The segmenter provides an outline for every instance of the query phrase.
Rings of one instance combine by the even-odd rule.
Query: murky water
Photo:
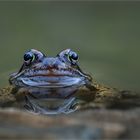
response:
[[[139,53],[140,49],[140,13],[140,2],[64,2],[0,2],[0,73],[0,86],[2,87],[8,84],[8,77],[10,73],[18,70],[22,62],[22,57],[25,51],[32,48],[38,49],[47,54],[48,55],[55,56],[57,53],[66,48],[71,48],[79,54],[79,62],[83,70],[93,75],[93,76],[98,82],[118,88],[140,91],[139,83],[140,83],[139,73],[140,69],[140,62],[139,64],[140,57]]]

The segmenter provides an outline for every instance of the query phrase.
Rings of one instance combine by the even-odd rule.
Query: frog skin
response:
[[[71,108],[75,103],[76,105],[75,99],[79,99],[83,102],[93,101],[94,100],[98,102],[101,99],[107,97],[111,97],[111,100],[113,97],[117,98],[121,96],[115,93],[119,93],[114,89],[108,88],[104,86],[99,85],[95,82],[93,82],[92,77],[81,70],[78,64],[78,57],[77,53],[76,53],[70,49],[63,50],[63,51],[56,55],[56,57],[47,57],[46,55],[39,51],[34,49],[31,49],[24,54],[24,61],[21,67],[18,72],[11,74],[10,78],[9,79],[10,84],[14,86],[18,91],[17,93],[20,95],[19,93],[23,93],[27,95],[26,98],[27,103],[28,101],[28,109],[34,110],[34,112],[38,112],[38,110],[42,113],[47,112],[47,115],[50,110],[48,111],[48,108],[43,109],[40,106],[45,106],[42,104],[45,100],[49,100],[49,104],[53,104],[51,105],[56,107],[53,108],[58,108],[53,112],[66,112],[66,108]],[[57,107],[55,105],[58,100],[58,98],[60,103],[63,99],[63,103]],[[37,104],[39,103],[40,105],[40,101],[42,103],[39,107]]]
[[[20,69],[17,73],[14,73],[10,76],[9,80],[11,84],[18,88],[23,87],[28,88],[32,88],[36,90],[38,89],[47,90],[48,90],[48,97],[56,97],[65,98],[71,94],[71,92],[84,86],[84,85],[88,87],[92,84],[92,80],[91,76],[84,73],[82,71],[78,65],[77,62],[78,56],[76,53],[69,49],[67,49],[61,52],[55,57],[46,57],[44,54],[39,51],[32,49],[31,50],[25,53],[24,56],[24,60],[23,64]],[[49,92],[52,88],[53,91],[57,90],[57,94],[58,95],[49,94]],[[64,89],[68,89],[69,87],[69,91]]]

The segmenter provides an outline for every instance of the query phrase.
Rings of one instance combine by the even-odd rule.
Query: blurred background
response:
[[[8,84],[8,80],[9,74],[18,70],[21,66],[24,52],[32,48],[40,50],[49,56],[54,56],[63,49],[70,48],[77,52],[79,55],[79,63],[84,72],[89,73],[100,83],[121,89],[127,89],[136,91],[140,91],[140,79],[139,75],[140,69],[140,20],[140,2],[94,2],[96,1],[88,2],[44,2],[7,2],[0,2],[0,88]]]

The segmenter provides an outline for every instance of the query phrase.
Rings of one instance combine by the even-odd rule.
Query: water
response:
[[[140,2],[0,2],[0,73],[0,88],[8,84],[8,80],[9,74],[18,70],[23,62],[22,58],[25,51],[33,48],[38,49],[50,56],[54,56],[63,49],[70,48],[77,52],[79,55],[79,63],[83,70],[91,74],[100,83],[121,89],[128,89],[138,91],[140,91],[139,83],[140,83],[139,73],[140,69],[140,62],[139,64],[140,57],[139,53],[140,49],[140,25]]]

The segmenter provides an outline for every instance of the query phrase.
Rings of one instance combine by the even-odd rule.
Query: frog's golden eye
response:
[[[31,52],[26,52],[24,55],[24,62],[28,65],[35,60],[35,55]]]
[[[75,64],[77,62],[78,58],[78,54],[76,52],[70,51],[68,55],[68,58],[71,63],[72,61],[72,64]]]

